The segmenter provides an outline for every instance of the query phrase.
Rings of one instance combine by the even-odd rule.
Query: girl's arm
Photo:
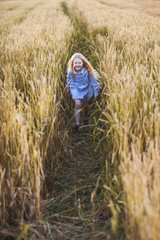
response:
[[[99,87],[97,80],[93,77],[89,75],[89,79],[91,86],[93,90],[95,99],[96,99],[98,95]]]
[[[70,70],[68,70],[67,75],[67,96],[70,97],[71,96],[70,87],[71,78],[71,74]]]
[[[68,70],[67,75],[67,88],[70,88],[71,77],[71,73],[70,70]]]

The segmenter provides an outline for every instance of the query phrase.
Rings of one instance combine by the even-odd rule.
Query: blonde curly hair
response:
[[[75,57],[76,58],[80,58],[83,62],[83,66],[85,67],[89,74],[91,76],[98,80],[100,77],[97,71],[95,69],[94,70],[92,66],[86,58],[80,53],[74,53],[68,63],[68,68],[70,68],[71,69],[73,78],[74,78],[74,69],[73,65]]]

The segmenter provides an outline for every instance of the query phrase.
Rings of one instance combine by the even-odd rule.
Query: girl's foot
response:
[[[89,125],[89,119],[85,120],[84,121],[84,125]]]
[[[77,124],[77,122],[74,126],[74,131],[78,132],[79,128],[80,128],[80,124]]]

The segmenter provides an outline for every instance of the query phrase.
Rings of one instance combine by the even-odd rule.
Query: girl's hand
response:
[[[94,97],[93,103],[94,102],[96,102],[97,98],[98,97]]]
[[[70,97],[71,95],[70,89],[68,87],[67,89],[67,97]]]

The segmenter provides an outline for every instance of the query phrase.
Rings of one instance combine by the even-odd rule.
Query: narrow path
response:
[[[101,192],[102,186],[99,189],[98,185],[102,183],[96,181],[102,173],[102,166],[99,152],[95,150],[95,144],[93,144],[93,137],[91,136],[93,132],[93,125],[88,127],[82,127],[78,133],[72,132],[72,123],[74,120],[70,122],[67,129],[68,135],[67,143],[65,142],[63,158],[58,160],[58,168],[56,173],[52,195],[42,206],[43,218],[49,223],[50,235],[50,239],[65,240],[78,240],[92,240],[111,239],[111,228],[110,217],[108,213],[106,213],[105,201],[103,200],[104,196]],[[62,2],[61,6],[64,14],[69,17],[73,25],[73,31],[69,40],[69,52],[71,55],[76,52],[82,52],[88,59],[96,69],[99,61],[93,53],[95,46],[93,43],[94,36],[91,36],[88,30],[86,19],[74,12],[74,9],[69,9],[66,2]],[[91,104],[90,114],[90,118],[92,125],[94,122],[93,118],[95,111],[96,104]],[[66,117],[68,123],[73,116],[73,113]],[[96,188],[96,195],[93,202],[91,198]]]
[[[102,202],[97,201],[96,206],[91,201],[91,196],[94,190],[96,185],[97,179],[101,172],[100,161],[98,153],[95,150],[92,136],[88,135],[93,131],[92,127],[86,127],[81,129],[79,133],[74,133],[70,128],[69,134],[69,138],[67,144],[67,150],[71,153],[70,157],[66,157],[66,159],[62,159],[61,165],[58,169],[57,173],[57,177],[55,180],[55,184],[52,196],[49,201],[46,202],[43,207],[47,211],[42,211],[45,213],[43,217],[47,221],[54,224],[54,228],[56,226],[56,232],[53,238],[51,237],[50,239],[61,239],[65,240],[72,239],[96,239],[94,240],[102,239],[106,239],[110,235],[106,233],[104,227],[104,223],[106,220],[105,216],[103,215],[101,206]]]

